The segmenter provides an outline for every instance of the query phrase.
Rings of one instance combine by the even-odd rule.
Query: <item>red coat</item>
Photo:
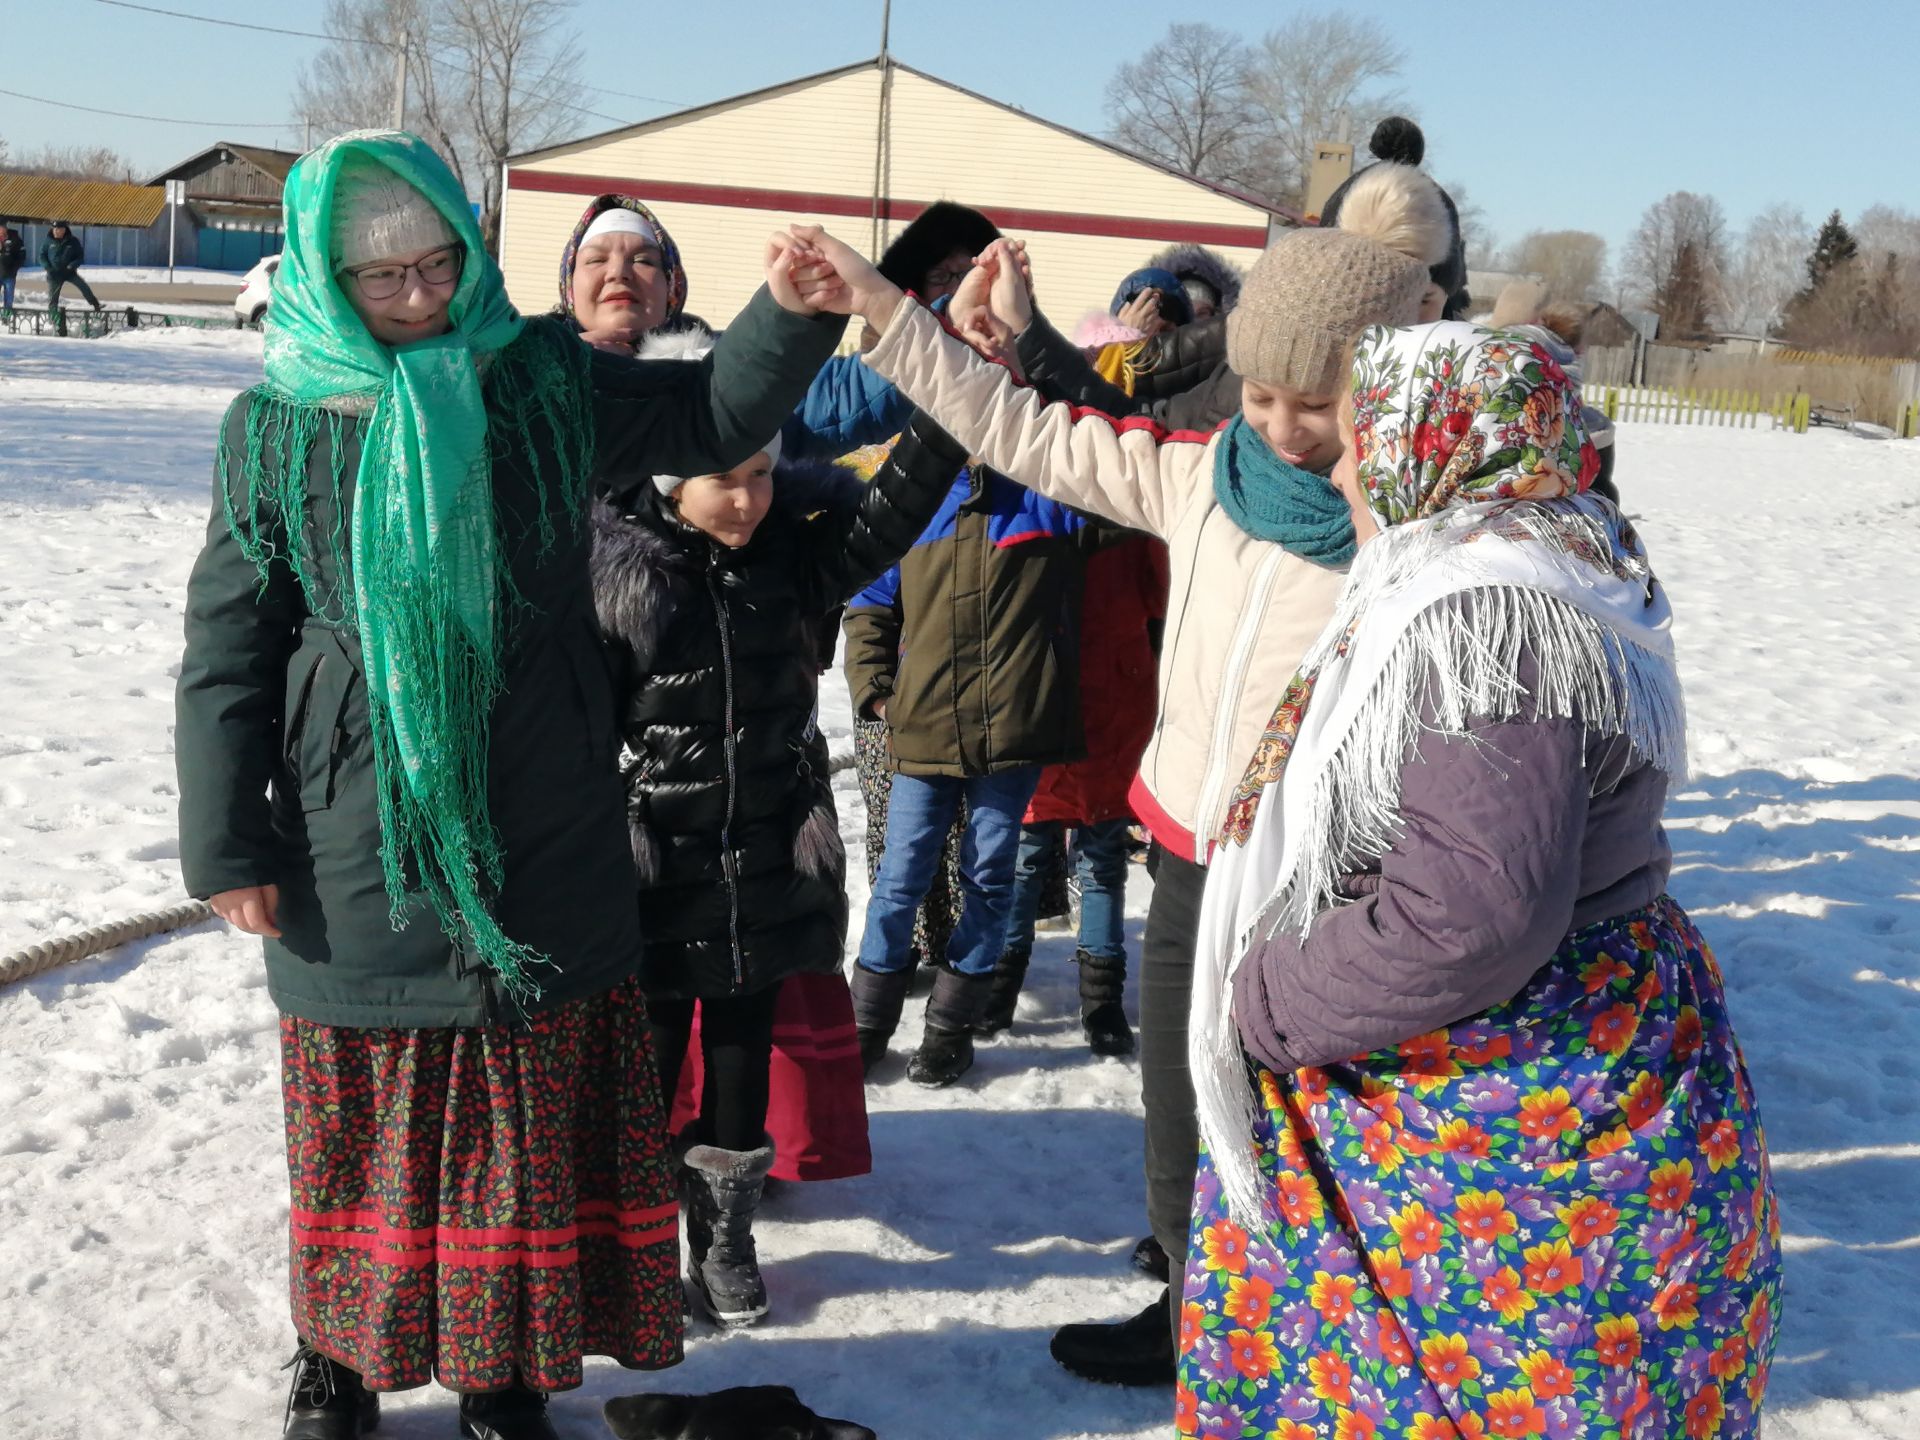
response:
[[[1157,710],[1156,660],[1148,627],[1165,619],[1169,583],[1168,551],[1160,540],[1142,536],[1094,553],[1086,564],[1080,634],[1080,704],[1088,759],[1045,768],[1025,820],[1091,823],[1133,816],[1127,794],[1151,734]]]

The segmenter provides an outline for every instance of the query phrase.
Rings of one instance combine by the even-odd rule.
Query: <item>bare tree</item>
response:
[[[496,251],[505,160],[512,154],[551,142],[575,123],[575,112],[564,97],[585,62],[576,34],[566,24],[576,0],[441,0],[433,38],[447,55],[447,80],[458,96],[478,183],[482,233],[489,249]]]
[[[67,179],[127,182],[133,179],[132,163],[118,151],[106,146],[58,146],[49,144],[41,147],[37,152],[24,152],[13,168],[20,173]]]
[[[1202,178],[1234,181],[1244,177],[1255,120],[1247,95],[1246,48],[1240,37],[1208,24],[1172,24],[1164,37],[1136,59],[1122,64],[1108,82],[1104,104],[1113,140],[1128,149]]]
[[[1725,315],[1730,325],[1743,332],[1768,335],[1780,325],[1788,303],[1800,289],[1805,277],[1805,260],[1813,238],[1813,227],[1798,206],[1779,202],[1756,215],[1747,225],[1738,251],[1725,278]]]
[[[583,59],[567,20],[576,0],[329,0],[325,25],[340,40],[314,58],[295,85],[295,108],[316,140],[350,129],[388,126],[392,122],[397,51],[404,43],[407,57],[407,126],[429,141],[448,162],[465,191],[481,204],[481,229],[489,248],[497,248],[503,162],[513,153],[545,144],[571,127],[577,109],[565,98]]]
[[[1379,23],[1338,12],[1300,14],[1265,36],[1250,59],[1248,95],[1258,114],[1262,133],[1257,162],[1263,190],[1294,206],[1302,201],[1317,141],[1353,141],[1370,133],[1377,122],[1392,113],[1406,113],[1403,99],[1387,83],[1397,77],[1406,56]]]
[[[1727,270],[1726,220],[1715,198],[1678,190],[1649,207],[1629,243],[1623,279],[1635,298],[1660,314],[1664,334],[1693,333],[1704,328],[1721,307],[1723,278]]]
[[[1607,249],[1605,240],[1597,234],[1580,230],[1532,231],[1506,252],[1507,269],[1537,276],[1553,300],[1582,301],[1599,297],[1606,275]]]

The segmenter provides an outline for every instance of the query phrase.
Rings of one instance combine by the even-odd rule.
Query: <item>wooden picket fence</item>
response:
[[[1769,396],[1757,390],[1683,388],[1672,386],[1585,386],[1585,400],[1615,421],[1642,421],[1755,429],[1765,417],[1773,428],[1805,433],[1811,421],[1811,398],[1805,393],[1783,392]]]

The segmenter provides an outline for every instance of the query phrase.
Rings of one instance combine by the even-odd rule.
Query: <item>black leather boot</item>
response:
[[[885,973],[873,972],[855,963],[850,986],[864,1076],[868,1076],[885,1055],[889,1043],[897,1027],[914,974],[911,968]]]
[[[1053,1335],[1049,1350],[1055,1360],[1077,1376],[1099,1382],[1131,1386],[1171,1385],[1175,1380],[1176,1360],[1171,1318],[1171,1288],[1162,1291],[1154,1303],[1132,1318],[1112,1324],[1076,1324],[1063,1327]]]
[[[1093,1053],[1098,1056],[1117,1057],[1134,1054],[1136,1047],[1135,1037],[1125,1014],[1122,1002],[1126,969],[1126,956],[1114,957],[1093,956],[1083,950],[1075,956],[1080,970],[1079,982],[1083,1030]]]
[[[1030,961],[1030,949],[1010,949],[999,958],[992,976],[984,1009],[972,1028],[976,1036],[987,1037],[1006,1031],[1011,1027]]]
[[[985,1005],[993,977],[993,973],[967,976],[944,966],[939,971],[927,1005],[922,1044],[908,1065],[908,1079],[929,1088],[945,1087],[960,1078],[974,1063],[973,1030]]]
[[[732,1151],[708,1144],[691,1144],[683,1151],[682,1194],[692,1261],[688,1275],[709,1315],[721,1326],[736,1327],[752,1324],[768,1313],[768,1295],[758,1263],[752,1224],[762,1197],[765,1180],[775,1155],[770,1142],[750,1151]]]
[[[359,1374],[315,1351],[302,1340],[293,1358],[282,1368],[294,1371],[283,1429],[284,1440],[352,1440],[377,1428],[380,1416],[378,1395],[366,1389]]]
[[[464,1440],[559,1440],[559,1436],[547,1414],[547,1396],[517,1383],[509,1389],[492,1393],[461,1395],[459,1403],[459,1432]]]

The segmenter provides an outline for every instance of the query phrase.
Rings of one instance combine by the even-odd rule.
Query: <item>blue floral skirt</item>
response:
[[[1719,970],[1686,913],[1666,898],[1643,910],[1575,932],[1515,1000],[1459,1024],[1338,1065],[1255,1075],[1264,1103],[1256,1137],[1264,1183],[1262,1224],[1248,1231],[1230,1217],[1209,1158],[1201,1157],[1180,1331],[1177,1433],[1235,1440],[1439,1440],[1542,1436],[1552,1440],[1739,1440],[1756,1435],[1779,1313],[1778,1215],[1751,1086],[1729,1022]]]

